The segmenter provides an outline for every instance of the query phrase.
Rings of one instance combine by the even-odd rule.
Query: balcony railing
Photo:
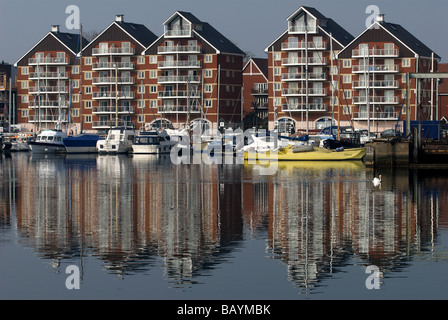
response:
[[[399,72],[399,67],[398,65],[394,65],[390,64],[392,65],[371,65],[367,66],[361,65],[356,65],[352,66],[352,72],[355,73],[363,73],[367,72],[374,73],[395,73]]]
[[[131,77],[117,77],[119,78],[113,77],[95,77],[92,79],[92,83],[95,84],[116,84],[114,83],[121,84],[134,84],[135,82],[135,78]]]
[[[108,48],[94,48],[92,51],[92,55],[132,55],[135,53],[135,49],[130,47],[112,47]]]
[[[102,62],[98,63],[94,63],[92,66],[92,69],[95,70],[101,69],[104,70],[108,70],[117,68],[118,70],[127,69],[125,70],[130,70],[134,69],[134,63],[128,62]]]
[[[33,109],[40,108],[68,108],[68,102],[66,101],[62,103],[60,103],[57,101],[50,100],[46,100],[44,101],[30,101],[28,104],[29,108]]]
[[[394,96],[389,97],[387,96],[376,96],[374,97],[370,97],[369,102],[371,104],[399,104],[398,97]],[[366,104],[368,99],[364,96],[355,96],[352,101],[356,104]]]
[[[371,113],[370,118],[372,120],[397,120],[399,115],[399,113],[395,112],[374,112],[376,113]],[[353,115],[353,119],[356,120],[367,120],[368,118],[368,112],[354,112]]]
[[[313,65],[326,65],[327,63],[327,58],[318,58],[313,57],[309,58],[283,58],[282,61],[282,65],[304,65],[308,63],[308,64]]]
[[[200,68],[203,66],[202,65],[201,61],[192,60],[194,61],[192,61],[187,60],[183,61],[167,61],[159,62],[158,64],[159,68]]]
[[[175,90],[173,91],[162,91],[158,92],[158,97],[161,98],[185,98],[189,97],[193,99],[194,98],[201,98],[201,92],[199,91],[192,91],[188,92],[188,91]]]
[[[316,33],[317,31],[317,27],[315,26],[306,26],[302,25],[300,26],[290,26],[288,30],[289,33],[294,33],[303,34],[307,32],[308,33]]]
[[[92,123],[92,127],[96,129],[104,129],[117,126],[122,127],[130,127],[132,126],[132,122],[130,121],[126,121],[119,119],[118,120],[118,121],[113,120],[93,121]]]
[[[268,93],[268,88],[265,88],[255,87],[251,89],[251,94],[256,95],[267,95]]]
[[[92,108],[92,113],[95,114],[111,114],[116,113],[127,114],[131,113],[131,114],[135,113],[135,111],[133,107],[129,106],[118,106],[118,110],[116,106],[98,106]]]
[[[165,37],[190,37],[191,35],[191,28],[187,28],[185,29],[166,29],[164,33]]]
[[[29,93],[32,94],[44,94],[46,93],[51,94],[62,93],[64,94],[69,92],[67,87],[65,86],[41,86],[39,87],[30,87],[29,89]]]
[[[398,81],[392,80],[377,80],[373,81],[368,81],[370,82],[364,81],[355,81],[353,85],[355,89],[356,88],[366,88],[368,84],[370,88],[388,89],[392,88],[396,88],[400,87]]]
[[[62,122],[66,122],[67,120],[67,116],[65,115],[60,116],[46,115],[37,115],[29,115],[28,118],[28,122],[32,122],[36,123],[40,122],[55,123],[59,121]]]
[[[178,45],[174,46],[159,46],[158,49],[158,54],[175,53],[201,53],[202,51],[201,47],[199,46],[181,46]]]
[[[158,107],[158,113],[189,113],[187,112],[194,113],[200,113],[200,108],[197,106],[190,106],[190,108],[187,107],[189,106],[183,105],[179,105],[177,106],[162,106]]]
[[[328,47],[326,42],[321,42],[317,43],[311,42],[292,42],[290,43],[282,43],[281,48],[283,50],[303,50],[307,49],[312,50],[324,50]]]
[[[374,49],[364,50],[354,49],[356,50],[352,50],[352,58],[367,57],[399,57],[399,50],[397,49]]]
[[[309,104],[307,109],[306,105],[300,104],[283,104],[282,107],[282,111],[286,112],[303,111],[307,111],[323,112],[327,111],[327,106],[323,104],[319,103],[314,103],[316,104]]]
[[[286,89],[282,90],[282,95],[285,96],[303,96],[307,95],[307,90],[305,89]],[[308,95],[319,96],[325,95],[327,94],[327,90],[324,88],[309,88],[308,91]]]
[[[44,58],[30,58],[28,61],[30,62],[27,64],[32,65],[64,65],[69,64],[69,59],[67,58],[60,58],[46,57]]]
[[[92,94],[92,98],[95,99],[115,99],[116,97],[119,99],[133,99],[134,97],[134,93],[132,92],[125,92],[127,93],[120,92],[116,93],[115,91],[108,91],[106,92],[93,92]]]
[[[186,82],[195,83],[200,83],[201,81],[201,77],[199,76],[159,76],[158,79],[158,83],[188,83]]]
[[[68,79],[69,77],[69,73],[65,72],[31,72],[33,73],[29,73],[29,79]]]
[[[307,79],[306,74],[307,73],[284,73],[286,74],[282,74],[282,80],[285,81],[300,81],[305,80]],[[308,76],[308,80],[319,81],[323,81],[327,80],[327,74],[325,73],[309,73]]]

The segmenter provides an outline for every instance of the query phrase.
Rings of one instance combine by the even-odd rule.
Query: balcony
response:
[[[352,58],[376,57],[383,58],[395,57],[399,57],[399,50],[397,49],[374,49],[364,50],[354,49],[356,50],[352,50]]]
[[[306,74],[307,73],[284,73],[286,74],[282,74],[282,81],[303,81],[307,79]],[[308,76],[308,80],[315,81],[323,81],[327,80],[327,74],[325,73],[309,73]]]
[[[129,106],[118,106],[118,110],[115,106],[98,106],[92,108],[92,113],[95,114],[113,114],[117,113],[122,114],[134,114],[135,112],[134,108]]]
[[[158,67],[162,69],[179,68],[200,68],[202,67],[202,63],[201,61],[193,60],[192,61],[186,60],[183,60],[179,61],[166,61],[160,62],[158,63]]]
[[[92,128],[97,129],[106,129],[117,126],[122,127],[131,127],[133,122],[129,121],[120,120],[120,118],[117,122],[114,120],[94,121],[92,123]]]
[[[135,83],[135,78],[131,77],[117,77],[119,78],[113,77],[95,77],[92,79],[92,83],[96,85],[118,84],[121,85],[131,85]]]
[[[190,108],[187,107],[189,106],[183,105],[180,105],[176,106],[162,106],[158,107],[158,112],[159,114],[170,113],[189,113],[187,112],[194,113],[200,113],[201,111],[199,107],[197,106],[190,106]]]
[[[305,43],[307,42],[294,42],[292,43],[282,43],[281,48],[281,50],[287,51],[290,50],[294,51],[295,50],[306,50],[304,49],[313,50],[326,50],[328,46],[326,42],[321,42],[317,43],[311,42]]]
[[[313,33],[317,33],[317,28],[315,25],[311,26],[300,25],[298,26],[290,26],[288,30],[288,33],[291,34],[298,34]]]
[[[370,120],[398,120],[399,113],[397,112],[376,112],[373,114],[371,114]],[[366,112],[355,112],[354,111],[352,120],[367,120],[368,118],[368,113]]]
[[[173,91],[164,91],[158,92],[158,97],[161,98],[185,98],[198,99],[202,96],[200,91],[191,91],[189,94],[188,91],[175,90]]]
[[[282,95],[285,96],[306,96],[307,94],[307,90],[305,89],[286,89],[282,90]],[[327,90],[323,88],[309,88],[308,91],[308,95],[311,96],[323,96],[327,95]]]
[[[67,87],[65,86],[42,86],[38,87],[30,87],[29,90],[29,94],[67,94],[69,91]]]
[[[320,103],[316,103],[312,104],[309,104],[307,110],[306,105],[302,104],[283,104],[282,107],[282,111],[285,112],[304,112],[308,110],[308,111],[315,112],[326,112],[327,110],[327,106]]]
[[[305,64],[312,65],[326,65],[327,63],[327,58],[318,58],[312,57],[310,58],[283,58],[282,61],[282,65],[284,66],[303,65],[307,65]]]
[[[369,102],[371,104],[397,104],[400,102],[399,101],[398,97],[394,96],[389,97],[385,96],[376,96],[374,97],[370,97]],[[355,96],[353,99],[354,104],[367,104],[367,98],[364,96]]]
[[[48,123],[67,122],[67,116],[65,115],[58,116],[48,115],[41,115],[39,118],[39,115],[29,115],[28,118],[28,122],[35,123]]]
[[[198,54],[202,52],[202,48],[199,46],[180,46],[176,45],[178,46],[159,46],[158,49],[158,53],[161,54],[170,54],[183,53],[187,53]]]
[[[129,92],[123,93],[125,92],[120,92],[116,93],[115,91],[108,91],[106,92],[93,92],[92,94],[92,98],[95,99],[116,99],[114,98],[121,99],[126,99],[124,100],[134,99],[134,94],[133,92]]]
[[[251,94],[254,95],[268,95],[268,90],[267,86],[266,88],[263,88],[255,87],[251,89]]]
[[[135,51],[134,48],[126,47],[112,47],[108,48],[94,48],[92,51],[92,55],[95,56],[114,55],[134,55]]]
[[[31,65],[68,65],[70,60],[67,58],[58,58],[47,57],[43,58],[30,58],[28,64]]]
[[[398,81],[392,80],[377,80],[373,81],[368,81],[370,82],[364,81],[355,81],[353,85],[354,89],[363,89],[367,88],[367,83],[369,86],[369,88],[378,89],[392,89],[399,88],[399,84]]]
[[[200,83],[201,81],[201,77],[199,76],[159,76],[158,79],[158,83],[189,83],[187,82],[194,83]]]
[[[128,62],[102,62],[98,63],[94,63],[91,68],[94,70],[113,70],[117,68],[119,70],[132,70],[135,68],[134,63]]]
[[[164,36],[168,38],[171,37],[190,37],[192,36],[192,32],[191,27],[190,28],[180,29],[172,29],[166,28],[164,34]]]
[[[399,67],[398,65],[394,65],[390,64],[392,65],[372,65],[368,66],[360,65],[356,65],[352,66],[352,72],[355,73],[367,73],[365,72],[374,73],[398,73],[399,71]]]
[[[61,79],[68,79],[69,77],[69,73],[65,72],[31,72],[33,73],[29,73],[29,79],[32,80],[37,80],[41,79],[42,80]]]
[[[41,102],[35,101],[31,101],[28,103],[28,107],[32,109],[43,108],[68,108],[68,101],[63,102],[62,104],[57,101],[51,100],[46,100],[44,101],[39,101]]]

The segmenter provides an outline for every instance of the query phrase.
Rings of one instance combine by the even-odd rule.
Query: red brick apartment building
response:
[[[381,132],[386,129],[394,128],[398,121],[406,119],[406,73],[437,72],[437,65],[440,57],[419,40],[400,25],[386,22],[383,15],[379,15],[374,23],[343,49],[338,55],[340,62],[340,76],[341,89],[339,93],[340,107],[343,111],[339,120],[346,125],[352,124],[357,129],[369,129],[373,132]],[[411,120],[433,120],[437,118],[435,113],[437,80],[421,80],[411,79],[410,84]]]
[[[333,20],[326,17],[314,8],[302,6],[287,18],[288,26],[287,30],[268,46],[265,50],[268,55],[269,65],[269,129],[278,128],[279,132],[290,132],[300,130],[317,129],[330,125],[337,100],[337,89],[338,63],[336,59],[337,53],[355,38]]]
[[[268,67],[268,59],[251,57],[246,63],[243,68],[243,95],[242,104],[243,116],[245,128],[260,127],[268,128],[265,125],[268,113]]]
[[[438,108],[436,113],[437,117],[437,119],[441,119],[444,118],[448,123],[448,79],[440,79],[438,89],[438,93],[437,102]],[[438,72],[444,73],[448,73],[448,63],[442,63],[438,64]]]
[[[55,128],[67,124],[69,105],[72,110],[80,110],[79,102],[72,93],[80,90],[79,85],[74,78],[79,71],[80,65],[77,55],[82,47],[88,42],[78,34],[60,32],[59,26],[53,26],[49,32],[21,58],[15,64],[17,71],[17,123],[21,125],[23,129],[28,131],[49,128]]]
[[[15,110],[16,110],[16,99],[15,70],[11,64],[5,63],[3,60],[0,64],[0,127],[8,127],[9,123],[13,124],[17,122]]]
[[[139,115],[145,112],[145,106],[140,96],[144,88],[141,82],[145,80],[144,70],[145,64],[145,58],[142,54],[147,47],[157,39],[156,35],[143,25],[124,21],[124,15],[117,15],[114,21],[84,48],[82,52],[83,65],[82,92],[84,125],[85,129],[91,129],[101,131],[114,126],[134,126],[140,129],[144,124]]]
[[[184,127],[188,124],[200,124],[202,128],[239,127],[241,122],[242,64],[245,53],[209,24],[200,20],[188,12],[177,11],[164,22],[164,33],[144,51],[146,59],[145,84],[145,99],[149,100],[147,112],[144,119],[145,123],[151,123],[155,121],[163,122],[178,128]]]
[[[133,125],[138,129],[163,123],[175,127],[183,127],[188,123],[201,123],[207,127],[218,128],[218,124],[229,126],[240,126],[242,119],[241,105],[242,87],[242,63],[245,53],[208,23],[201,21],[189,12],[176,11],[164,23],[164,34],[158,37],[142,24],[124,22],[124,15],[117,15],[114,22],[89,43],[79,35],[61,32],[57,25],[17,62],[18,72],[18,122],[24,124],[27,130],[54,128],[60,123],[67,124],[70,131],[76,132],[80,130],[104,131],[113,126]]]

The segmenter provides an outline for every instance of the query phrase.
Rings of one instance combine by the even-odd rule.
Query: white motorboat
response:
[[[48,130],[45,130],[38,134],[35,141],[29,142],[30,149],[34,153],[49,153],[64,152],[66,151],[65,147],[63,143],[63,139],[67,137],[66,133],[56,129],[52,129]]]
[[[98,140],[96,145],[99,153],[125,153],[132,152],[132,145],[134,141],[135,136],[135,132],[134,128],[128,127],[116,127],[110,129],[106,138],[104,139]]]
[[[157,132],[159,131],[142,131],[136,137],[132,146],[132,152],[135,154],[166,154],[170,153],[172,148],[178,144],[178,141],[172,140],[169,134],[165,131]]]

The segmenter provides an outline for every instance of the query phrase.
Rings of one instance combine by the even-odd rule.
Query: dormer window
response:
[[[191,35],[191,30],[192,28],[190,23],[178,15],[177,17],[172,20],[169,24],[165,25],[165,36],[170,37],[190,37]]]

